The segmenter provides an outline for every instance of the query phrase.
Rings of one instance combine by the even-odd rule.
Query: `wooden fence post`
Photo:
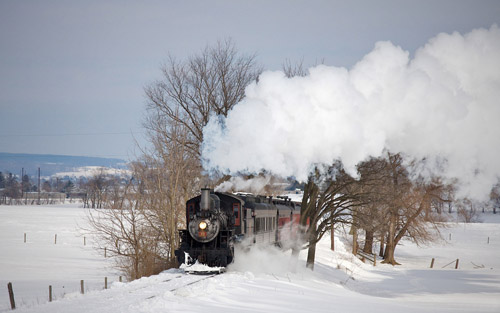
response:
[[[433,268],[434,262],[435,262],[435,258],[432,258],[430,268]]]
[[[107,248],[104,248],[104,256],[106,259],[107,255]]]
[[[107,289],[107,285],[108,281],[107,282],[107,277],[105,277],[105,284],[104,288]]]
[[[52,287],[53,286],[49,285],[49,302],[52,302]]]
[[[9,299],[10,297],[11,309],[14,310],[16,308],[15,303],[14,294],[12,286],[12,284],[10,281],[8,284]]]
[[[489,245],[490,237],[488,237],[487,241],[487,245],[488,243]]]
[[[55,245],[57,242],[57,234],[55,234],[54,243]]]
[[[122,276],[119,276],[119,282],[122,282]]]
[[[457,259],[456,262],[455,269],[458,269],[459,259]]]
[[[81,286],[81,294],[84,294],[84,280],[81,280],[80,284]]]
[[[26,239],[27,237],[26,233],[24,233],[24,243],[26,243]]]

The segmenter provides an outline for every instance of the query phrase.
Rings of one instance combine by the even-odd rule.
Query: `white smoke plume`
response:
[[[215,191],[220,192],[234,192],[241,191],[248,192],[256,194],[262,194],[265,187],[271,183],[272,177],[273,176],[267,175],[263,176],[259,176],[248,179],[238,176],[231,177],[229,180],[222,183],[215,187]]]
[[[351,69],[321,65],[310,69],[306,77],[286,78],[282,72],[264,72],[258,81],[247,86],[245,99],[235,106],[226,119],[212,118],[204,130],[203,156],[205,160],[205,168],[216,168],[227,173],[268,171],[284,177],[293,176],[304,181],[314,164],[328,164],[340,159],[348,171],[355,175],[355,165],[371,156],[378,157],[385,150],[404,153],[416,158],[426,158],[429,171],[437,172],[449,179],[458,178],[462,185],[461,194],[483,199],[500,176],[500,29],[494,25],[487,29],[477,29],[463,35],[456,33],[448,34],[442,33],[431,39],[410,58],[410,53],[389,42],[380,42]]]

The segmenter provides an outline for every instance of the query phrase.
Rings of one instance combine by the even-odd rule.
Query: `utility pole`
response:
[[[22,200],[24,197],[24,178],[23,180],[24,176],[24,168],[22,168],[21,179],[21,202],[22,204]]]
[[[40,167],[38,167],[38,189],[37,187],[38,195],[38,200],[37,204],[40,205],[40,197],[41,193],[40,188],[41,187],[40,180]]]

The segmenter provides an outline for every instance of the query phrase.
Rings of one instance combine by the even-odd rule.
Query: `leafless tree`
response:
[[[304,62],[303,58],[299,61],[294,63],[289,59],[285,59],[285,60],[282,64],[282,70],[288,78],[294,77],[296,76],[303,77],[307,75],[307,70],[304,66]]]
[[[151,118],[155,119],[159,116],[167,121],[166,123],[174,122],[179,124],[189,132],[183,143],[194,156],[200,157],[200,145],[203,140],[203,129],[212,114],[226,116],[233,106],[244,98],[244,91],[247,85],[258,78],[261,70],[256,64],[255,55],[243,55],[238,52],[233,42],[229,40],[220,41],[214,46],[208,46],[200,54],[192,56],[186,61],[179,61],[170,56],[166,64],[162,66],[163,78],[146,87],[145,91],[148,101],[149,118],[145,124],[145,128],[155,131],[151,125],[156,124],[148,120]],[[167,132],[166,135],[169,141],[174,141],[178,140],[175,135]]]
[[[84,199],[84,207],[101,208],[103,207],[108,186],[108,179],[104,173],[103,169],[98,169],[89,180],[83,187],[86,195]]]
[[[395,259],[395,250],[400,240],[406,237],[418,244],[438,239],[439,237],[439,231],[438,227],[440,220],[435,219],[429,212],[431,207],[431,200],[438,197],[441,193],[443,189],[443,185],[437,177],[430,182],[422,179],[410,180],[407,168],[405,167],[402,155],[388,153],[387,158],[388,172],[390,176],[389,184],[391,191],[387,200],[387,209],[384,213],[387,225],[386,242],[383,262],[394,265],[398,264]]]
[[[357,181],[345,173],[339,161],[330,167],[328,171],[322,172],[317,170],[309,178],[304,190],[304,194],[301,206],[301,217],[300,222],[303,229],[307,228],[306,237],[308,252],[307,263],[307,267],[313,269],[315,260],[316,244],[325,234],[337,225],[350,223],[352,212],[356,206],[361,205],[364,199],[363,195],[363,191],[358,185]]]
[[[380,245],[383,249],[385,238],[387,230],[384,212],[388,212],[388,199],[390,198],[391,190],[387,184],[390,180],[390,176],[387,170],[387,163],[385,159],[381,158],[372,158],[358,165],[358,171],[360,175],[360,187],[365,191],[363,195],[364,199],[362,206],[358,206],[355,210],[356,214],[355,219],[353,219],[353,229],[361,228],[365,233],[365,240],[363,248],[363,252],[368,253],[373,253],[373,246],[376,235],[380,240]],[[353,240],[354,244],[353,251],[355,254],[357,247],[357,241]],[[380,255],[383,256],[383,250],[381,249]]]
[[[289,78],[296,77],[303,77],[307,75],[308,71],[305,65],[304,64],[304,60],[302,57],[299,61],[295,62],[293,62],[289,59],[285,59],[285,60],[282,64],[282,71],[284,72],[285,76]],[[316,60],[316,61],[312,66],[316,66],[320,64],[324,64],[324,59],[319,60],[321,61]]]
[[[159,253],[157,243],[156,235],[148,226],[147,221],[139,208],[141,202],[137,193],[131,191],[135,188],[132,179],[121,191],[117,190],[120,193],[116,199],[108,199],[104,209],[92,208],[88,210],[88,228],[83,229],[96,236],[97,248],[101,250],[106,249],[107,256],[112,257],[116,257],[116,261],[119,268],[126,273],[130,280],[157,273],[156,260]]]
[[[178,233],[179,228],[185,227],[185,202],[199,191],[201,179],[201,166],[199,160],[190,153],[188,148],[184,143],[188,135],[186,128],[179,123],[162,124],[157,120],[155,137],[151,137],[153,146],[152,153],[144,154],[140,161],[136,162],[133,166],[135,175],[140,179],[140,193],[143,200],[143,214],[151,227],[158,235],[163,245],[168,248],[164,256],[169,265],[175,265],[174,252],[179,240]],[[175,135],[176,141],[168,140],[171,134]]]
[[[491,192],[490,195],[490,200],[492,208],[494,214],[496,214],[498,209],[500,208],[500,182],[493,187]]]
[[[455,202],[455,204],[457,208],[457,216],[459,220],[460,221],[466,223],[478,222],[479,221],[479,217],[477,209],[477,207],[481,205],[481,204],[476,201],[467,198],[463,198]]]

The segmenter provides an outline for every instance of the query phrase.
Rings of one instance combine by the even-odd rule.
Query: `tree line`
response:
[[[0,172],[0,204],[46,204],[56,202],[66,198],[73,199],[78,199],[82,201],[85,207],[102,207],[104,200],[112,186],[116,186],[123,185],[127,178],[106,174],[102,169],[97,171],[90,177],[71,178],[67,177],[61,178],[57,177],[41,178],[40,182],[27,174],[22,175],[21,179],[12,173],[8,172]]]

